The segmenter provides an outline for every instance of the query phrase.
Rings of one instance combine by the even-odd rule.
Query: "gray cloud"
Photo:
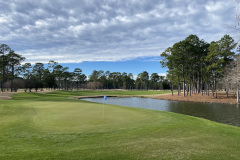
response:
[[[234,17],[236,6],[225,0],[216,1],[204,0],[200,1],[184,0],[140,0],[142,1],[132,0],[125,1],[117,0],[105,0],[101,1],[93,0],[50,0],[52,1],[42,0],[38,1],[32,0],[20,0],[16,1],[12,0],[6,1],[0,0],[0,5],[2,9],[0,12],[0,43],[6,43],[18,53],[26,57],[28,61],[33,62],[41,61],[46,62],[52,59],[59,62],[66,63],[70,63],[86,61],[110,61],[129,60],[137,58],[146,57],[157,56],[168,47],[181,40],[191,34],[196,34],[201,38],[209,42],[220,39],[224,34],[231,34],[226,24],[234,24]]]

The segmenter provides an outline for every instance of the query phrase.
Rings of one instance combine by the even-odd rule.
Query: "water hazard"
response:
[[[165,111],[179,113],[203,118],[217,122],[218,122],[231,125],[238,126],[240,127],[240,104],[239,106],[235,104],[228,104],[208,103],[204,103],[184,102],[172,101],[162,100],[147,98],[135,98],[137,97],[123,98],[109,97],[106,101],[102,98],[87,98],[82,100],[86,100],[99,103],[111,104],[131,107],[142,108],[154,110]]]

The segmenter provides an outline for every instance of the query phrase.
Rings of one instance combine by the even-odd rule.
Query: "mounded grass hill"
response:
[[[21,93],[14,95],[12,100],[0,100],[0,159],[100,159],[201,159],[239,159],[240,155],[240,128],[180,114],[127,107],[111,105],[105,105],[105,110],[104,119],[102,116],[102,104],[93,103],[74,99],[70,99],[67,97],[93,95],[136,95],[159,94],[162,92],[148,91],[81,91],[75,92],[57,91],[43,94],[41,93]]]

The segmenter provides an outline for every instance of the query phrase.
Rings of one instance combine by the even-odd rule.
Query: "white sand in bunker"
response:
[[[25,92],[22,90],[20,90],[16,92],[12,92],[8,91],[2,92],[0,90],[0,100],[3,99],[12,99],[12,95],[15,94]],[[43,91],[39,91],[35,93],[46,93],[51,92],[53,91],[45,90]],[[34,90],[33,92],[35,92]]]

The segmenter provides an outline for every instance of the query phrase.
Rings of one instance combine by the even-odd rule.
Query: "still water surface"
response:
[[[227,124],[238,126],[240,127],[240,105],[234,104],[226,104],[208,103],[204,103],[184,102],[172,101],[162,100],[147,98],[135,98],[137,97],[123,98],[109,97],[107,98],[109,99],[105,100],[102,98],[87,98],[82,100],[86,100],[99,103],[111,104],[132,107],[141,108],[164,111],[179,113],[203,118],[214,121],[222,123]]]

